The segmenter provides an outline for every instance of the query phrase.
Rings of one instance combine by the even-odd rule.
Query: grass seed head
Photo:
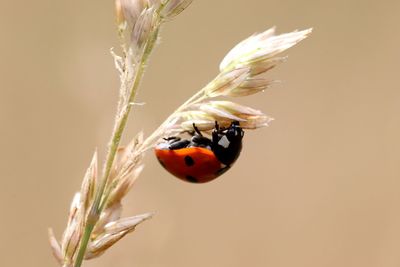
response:
[[[169,0],[167,1],[162,1],[167,4],[164,5],[166,5],[163,11],[162,15],[167,19],[171,19],[179,14],[189,6],[193,1],[194,0]]]

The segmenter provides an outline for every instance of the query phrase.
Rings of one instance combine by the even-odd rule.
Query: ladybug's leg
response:
[[[169,147],[170,150],[174,150],[178,149],[185,148],[189,145],[190,141],[188,140],[180,140],[180,137],[179,139],[173,142],[172,141]]]
[[[214,147],[219,144],[218,143],[218,142],[220,138],[219,137],[219,125],[217,129],[217,121],[216,123],[216,127],[212,132],[212,144]]]
[[[194,122],[193,124],[193,128],[196,134],[197,133],[199,136],[203,136],[201,132],[199,130],[195,124]]]
[[[219,127],[220,129],[218,122],[219,121],[215,121],[215,130],[218,131],[219,131]]]
[[[181,140],[181,138],[176,136],[171,136],[173,137],[162,138],[166,141],[170,141],[171,143]]]
[[[197,135],[193,136],[191,140],[193,145],[196,146],[203,146],[201,145],[207,146],[211,145],[211,140],[209,138],[202,136]]]

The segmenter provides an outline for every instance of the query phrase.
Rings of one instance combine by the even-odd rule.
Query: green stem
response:
[[[100,216],[102,209],[105,205],[100,205],[108,200],[104,196],[104,194],[108,180],[118,147],[130,113],[132,105],[130,104],[134,102],[136,94],[138,88],[146,66],[147,61],[150,55],[158,36],[159,28],[160,25],[157,25],[145,47],[144,51],[136,72],[135,73],[134,81],[129,98],[129,102],[123,111],[121,118],[117,120],[117,124],[114,129],[111,139],[101,182],[99,187],[96,191],[96,195],[92,207],[88,214],[84,232],[81,241],[77,257],[75,262],[74,267],[80,267],[82,264],[88,244],[90,240],[91,234]]]

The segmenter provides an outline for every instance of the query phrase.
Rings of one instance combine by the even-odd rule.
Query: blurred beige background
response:
[[[125,136],[130,137],[143,128],[148,134],[178,105],[217,74],[217,67],[223,56],[234,44],[253,33],[276,25],[279,33],[314,26],[314,32],[311,37],[289,51],[290,60],[269,74],[271,78],[282,79],[283,83],[260,95],[237,100],[260,109],[277,119],[269,128],[247,133],[241,157],[232,170],[216,181],[203,185],[187,184],[173,178],[160,167],[151,153],[146,158],[146,169],[125,203],[125,214],[131,215],[154,210],[157,215],[97,260],[89,262],[84,266],[203,267],[271,266],[276,267],[381,267],[400,266],[400,111],[399,64],[400,60],[399,1],[319,1],[195,0],[191,7],[164,28],[161,43],[153,55],[138,100],[146,102],[146,106],[136,108]],[[78,188],[94,148],[98,147],[102,157],[110,134],[116,104],[118,80],[108,48],[118,46],[114,25],[113,1],[1,1],[0,6],[0,120],[1,124],[0,251],[2,266],[56,266],[47,243],[47,226],[53,226],[58,237],[64,229],[70,200]]]

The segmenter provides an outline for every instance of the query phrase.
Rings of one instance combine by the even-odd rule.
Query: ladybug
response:
[[[159,144],[155,148],[155,153],[158,160],[163,167],[169,172],[178,178],[185,181],[193,183],[205,183],[213,180],[227,171],[238,158],[242,148],[242,139],[245,133],[237,121],[233,121],[229,127],[225,128],[221,127],[216,123],[211,135],[211,139],[203,136],[194,123],[193,126],[192,138],[190,140],[177,137],[164,138],[165,141]]]

